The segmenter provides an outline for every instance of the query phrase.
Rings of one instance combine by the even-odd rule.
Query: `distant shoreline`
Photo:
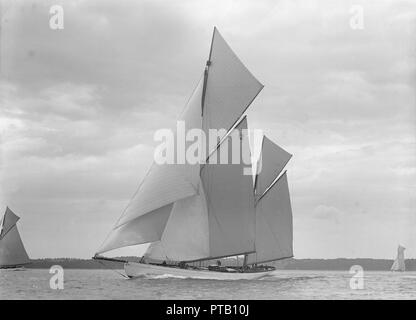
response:
[[[364,270],[373,271],[389,271],[393,261],[392,259],[381,259],[359,258],[354,259],[342,258],[335,259],[292,259],[284,261],[279,261],[267,264],[274,265],[277,269],[286,270],[311,270],[336,271],[349,270],[354,265],[358,265],[362,266]],[[48,269],[54,265],[59,265],[66,269],[123,269],[123,263],[117,262],[108,262],[110,261],[101,262],[91,259],[59,258],[46,258],[44,259],[33,259],[30,264],[25,267],[29,269]],[[416,259],[406,259],[406,271],[416,271]],[[121,259],[132,261],[137,261],[138,257],[121,257]],[[235,259],[228,259],[222,263],[232,265],[235,263]]]

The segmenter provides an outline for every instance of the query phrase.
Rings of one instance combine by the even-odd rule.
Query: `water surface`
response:
[[[0,299],[416,299],[416,272],[395,273],[387,272],[365,272],[364,281],[364,290],[354,290],[350,288],[351,276],[348,271],[304,271],[282,270],[275,271],[271,275],[259,280],[219,281],[215,280],[182,279],[167,277],[131,279],[126,279],[112,270],[83,270],[69,269],[64,271],[64,290],[54,290],[50,288],[50,278],[54,275],[45,269],[28,269],[23,271],[0,270]]]

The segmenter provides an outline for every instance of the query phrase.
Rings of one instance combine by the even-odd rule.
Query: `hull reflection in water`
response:
[[[23,266],[12,266],[10,267],[2,267],[1,266],[0,271],[26,271],[27,269]]]
[[[219,280],[248,280],[259,279],[270,274],[273,271],[259,272],[248,272],[244,273],[236,272],[220,272],[198,269],[184,269],[180,268],[140,263],[132,262],[128,262],[124,264],[125,273],[131,278],[134,278],[146,276],[167,276],[198,279]]]

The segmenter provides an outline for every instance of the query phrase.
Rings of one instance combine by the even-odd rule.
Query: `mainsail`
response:
[[[20,218],[16,215],[7,207],[5,213],[1,222],[0,241],[0,267],[18,266],[29,263],[29,258],[22,241],[16,224]]]
[[[247,159],[251,159],[247,130],[247,119],[243,114],[261,90],[263,86],[242,63],[215,28],[214,29],[209,58],[204,73],[179,119],[184,122],[185,133],[194,128],[201,129],[208,138],[212,129],[219,130],[213,145],[205,145],[205,140],[196,142],[196,146],[205,151],[200,156],[201,163],[158,164],[154,163],[107,239],[97,253],[102,253],[125,246],[147,243],[152,243],[145,254],[146,258],[164,261],[193,261],[246,254],[250,263],[262,262],[292,256],[292,218],[286,174],[277,179],[291,155],[264,137],[262,152],[262,170],[257,172],[254,187],[251,172],[251,163],[247,163]],[[191,143],[186,140],[181,142],[187,151]]]
[[[397,252],[397,256],[391,268],[391,271],[405,271],[405,261],[404,254],[405,248],[399,244]]]
[[[209,220],[210,242],[210,257],[219,257],[236,255],[253,252],[255,251],[255,219],[253,186],[251,172],[244,175],[245,166],[243,162],[243,158],[249,159],[250,155],[244,155],[244,152],[250,152],[248,139],[247,135],[247,122],[245,116],[243,119],[217,149],[210,158],[215,158],[219,161],[223,153],[228,153],[228,164],[211,164],[210,161],[202,168],[201,176],[206,194]],[[232,152],[232,148],[236,146],[233,137],[237,137],[237,143],[240,143],[239,161],[232,161],[231,155],[237,154]]]

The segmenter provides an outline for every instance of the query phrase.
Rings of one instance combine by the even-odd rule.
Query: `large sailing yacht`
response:
[[[262,140],[261,155],[255,166],[250,165],[248,174],[243,160],[217,164],[217,159],[237,144],[241,151],[241,158],[251,155],[247,131],[247,118],[244,113],[264,86],[255,78],[234,53],[218,31],[214,28],[209,57],[200,80],[189,100],[180,119],[184,121],[187,130],[197,128],[208,134],[211,129],[225,129],[212,149],[207,149],[206,157],[198,163],[160,164],[154,162],[129,204],[96,254],[94,259],[115,260],[101,255],[114,249],[141,244],[151,243],[140,262],[123,261],[126,274],[130,277],[149,275],[167,275],[208,279],[251,279],[263,277],[275,269],[264,263],[293,257],[292,238],[292,213],[286,171],[282,171],[292,156],[264,135]],[[235,256],[244,256],[242,267],[213,266],[203,267],[200,262]],[[190,141],[185,141],[186,146],[190,146]]]

